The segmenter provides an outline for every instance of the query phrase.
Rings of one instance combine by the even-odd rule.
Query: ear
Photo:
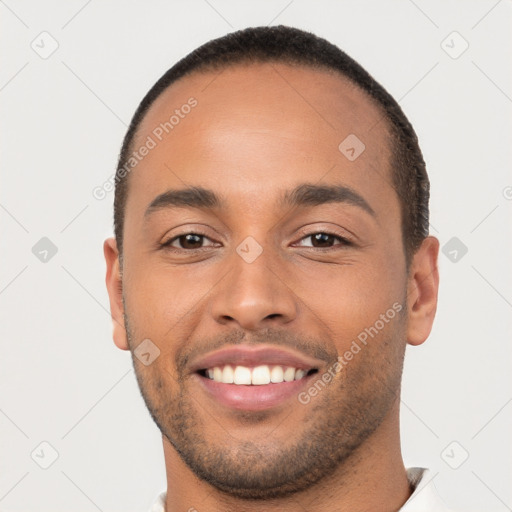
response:
[[[119,254],[115,238],[109,238],[105,240],[103,247],[106,264],[106,284],[108,292],[112,319],[113,321],[113,337],[115,345],[122,350],[129,350],[129,346],[124,323],[124,308],[122,298],[122,282],[119,259]]]
[[[439,239],[429,235],[422,243],[414,255],[411,264],[408,281],[408,318],[407,341],[410,345],[419,345],[427,339],[431,331],[437,307],[439,278],[437,259],[439,250]]]

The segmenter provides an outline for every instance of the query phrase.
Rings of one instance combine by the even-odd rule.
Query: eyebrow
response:
[[[316,206],[331,203],[346,203],[360,208],[372,216],[376,216],[375,212],[362,196],[349,187],[340,185],[317,185],[305,183],[299,185],[293,189],[285,192],[281,197],[278,203],[280,207],[299,207]],[[222,209],[225,205],[225,200],[211,190],[196,186],[182,189],[171,189],[159,195],[150,203],[145,212],[144,218],[159,210],[173,208]]]

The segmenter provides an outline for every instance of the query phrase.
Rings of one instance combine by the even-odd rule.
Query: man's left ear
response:
[[[437,262],[439,249],[439,239],[429,235],[422,243],[412,258],[408,282],[408,318],[407,341],[410,345],[419,345],[427,339],[431,331],[437,307],[439,280],[439,275]]]

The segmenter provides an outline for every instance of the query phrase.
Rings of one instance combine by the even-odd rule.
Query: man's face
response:
[[[218,73],[194,74],[174,84],[155,102],[140,127],[133,148],[141,147],[150,135],[157,144],[131,173],[125,218],[122,292],[125,322],[131,350],[147,338],[160,349],[160,356],[147,367],[134,357],[135,370],[147,407],[164,435],[195,474],[232,495],[249,498],[267,498],[288,495],[332,474],[350,456],[356,457],[358,447],[395,419],[406,338],[406,298],[407,282],[398,197],[391,185],[390,150],[380,113],[360,90],[335,74],[279,64],[262,64],[228,69]],[[297,356],[309,373],[298,381],[257,385],[219,383],[208,378],[208,368],[196,368],[204,357],[226,347],[257,349],[266,346]],[[169,191],[199,186],[216,194],[223,203],[213,207],[174,206],[162,198],[149,208],[156,198]],[[285,194],[304,184],[325,187],[337,186],[351,189],[341,201],[283,201]],[[168,133],[155,130],[192,97],[198,102]],[[288,366],[283,356],[273,354],[245,366]],[[353,133],[365,145],[364,151],[354,160],[363,147],[352,137],[342,153],[337,146]]]

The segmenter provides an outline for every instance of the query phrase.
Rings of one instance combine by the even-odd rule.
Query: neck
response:
[[[411,494],[400,450],[398,404],[397,402],[375,433],[369,438],[347,459],[338,468],[331,476],[300,492],[288,497],[265,501],[264,510],[270,512],[289,512],[303,509],[309,512],[367,512],[376,510],[387,512],[399,510]],[[233,509],[239,512],[254,512],[262,510],[263,502],[256,500],[244,500],[227,495],[197,477],[184,463],[167,438],[163,437],[163,441],[167,478],[166,512],[207,510],[211,512],[225,512]]]

